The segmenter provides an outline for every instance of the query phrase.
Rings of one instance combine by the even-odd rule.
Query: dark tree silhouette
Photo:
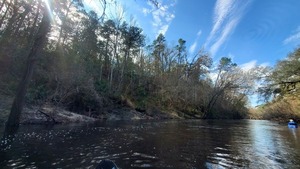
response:
[[[41,21],[39,29],[27,59],[26,69],[18,87],[17,92],[14,99],[9,117],[7,122],[6,123],[6,127],[17,126],[19,125],[20,117],[23,108],[24,102],[24,100],[26,93],[27,88],[32,76],[34,66],[40,52],[44,46],[45,43],[47,38],[46,37],[48,32],[49,32],[51,24],[50,23],[50,17],[48,11],[49,10],[43,10],[45,11],[43,15],[42,21]]]

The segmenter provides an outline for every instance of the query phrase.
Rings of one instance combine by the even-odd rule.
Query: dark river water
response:
[[[210,168],[214,169],[231,168],[300,168],[300,129],[289,129],[286,124],[280,124],[275,122],[265,121],[246,120],[236,121],[218,121],[188,120],[186,121],[146,121],[124,122],[105,122],[93,125],[82,125],[64,126],[60,125],[52,126],[21,126],[12,143],[7,149],[0,152],[0,168],[89,168],[94,169],[102,159],[110,159],[116,163],[120,169],[140,168],[159,169],[157,168],[193,169]],[[3,140],[2,143],[10,140]]]

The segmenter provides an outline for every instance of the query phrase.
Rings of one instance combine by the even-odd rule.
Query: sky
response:
[[[144,33],[147,37],[147,43],[150,44],[157,36],[160,33],[164,34],[170,45],[176,45],[179,38],[186,40],[186,44],[190,56],[194,56],[200,49],[204,49],[217,61],[224,56],[232,58],[232,60],[244,69],[248,69],[256,65],[274,66],[278,60],[283,59],[299,45],[300,41],[300,14],[299,10],[300,4],[300,0],[158,0],[160,4],[158,9],[147,0],[115,0],[120,3],[120,10],[125,11],[125,18],[130,21],[134,20],[136,25],[142,28]],[[110,9],[112,13],[117,11],[114,9]],[[96,8],[95,3],[92,7]]]

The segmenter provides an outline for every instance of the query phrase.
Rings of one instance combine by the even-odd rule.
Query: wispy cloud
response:
[[[175,13],[172,7],[174,7],[176,3],[176,0],[168,0],[166,1],[160,1],[159,4],[160,4],[158,8],[152,3],[150,2],[148,2],[148,7],[151,7],[149,8],[143,8],[142,11],[145,16],[149,15],[150,13],[152,16],[152,24],[153,30],[155,33],[157,35],[161,33],[164,34],[166,33],[172,21],[175,17]]]
[[[213,27],[211,31],[207,40],[207,43],[210,43],[211,40],[215,35],[220,28],[223,22],[227,19],[233,8],[234,0],[217,0],[216,4],[215,4],[213,20]]]
[[[189,51],[192,55],[195,51],[197,46],[197,41],[193,41],[195,42],[190,46]]]
[[[295,33],[286,38],[283,42],[285,45],[289,43],[296,42],[300,41],[300,25],[295,32]]]
[[[229,23],[228,22],[225,26],[222,32],[221,33],[219,38],[217,39],[216,40],[212,46],[211,45],[210,52],[213,54],[211,55],[215,55],[217,51],[218,51],[220,47],[225,41],[232,32],[237,25],[239,21],[238,19],[233,19],[235,20],[231,20]]]
[[[253,60],[251,61],[250,61],[246,63],[240,65],[240,68],[244,71],[248,71],[256,67],[256,66],[263,67],[268,67],[270,64],[266,62],[264,63],[259,64],[258,65],[257,60]]]
[[[199,37],[201,36],[202,32],[200,29],[197,33],[196,38],[191,46],[190,45],[189,51],[192,55],[195,51],[198,44]]]
[[[255,60],[253,60],[251,61],[240,65],[241,69],[245,71],[248,71],[253,68],[257,65],[257,61]]]
[[[199,30],[197,33],[197,37],[200,37],[202,33],[202,30]]]
[[[206,47],[210,46],[210,52],[214,55],[216,54],[219,49],[232,33],[235,29],[243,15],[247,6],[249,5],[252,0],[247,0],[242,2],[237,0],[217,0],[214,8],[213,23],[212,29],[206,41],[204,46]]]

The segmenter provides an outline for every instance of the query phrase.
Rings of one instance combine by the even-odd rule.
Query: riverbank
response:
[[[94,116],[90,113],[86,113],[86,115],[74,113],[52,105],[45,105],[41,107],[34,106],[29,108],[25,108],[22,114],[20,124],[55,124],[78,123],[88,123],[95,122],[101,120],[142,120],[149,119],[147,120],[158,119],[178,119],[179,117],[174,114],[159,112],[148,111],[144,112],[140,112],[126,107],[114,109],[109,111],[110,112],[105,111],[100,113],[96,116]]]
[[[20,121],[21,124],[58,124],[81,123],[92,123],[98,121],[109,120],[107,121],[118,120],[150,120],[173,119],[198,119],[202,117],[196,114],[179,112],[168,110],[164,111],[158,108],[153,106],[146,109],[142,110],[137,109],[126,101],[118,104],[115,103],[96,112],[75,112],[69,111],[65,108],[56,106],[50,103],[44,104],[39,106],[29,105],[27,104],[23,110]],[[299,118],[298,114],[289,113],[286,109],[285,111],[287,113],[278,113],[279,109],[276,114],[267,113],[271,111],[261,111],[267,108],[258,107],[258,108],[250,110],[248,117],[250,119],[267,120],[276,121],[280,122],[285,123],[291,118],[299,122],[300,118]],[[0,95],[0,125],[4,125],[8,117],[13,100],[13,96]],[[290,102],[289,106],[285,105],[279,110],[284,110],[284,107],[289,107],[290,109],[294,107],[290,105]]]
[[[288,96],[290,97],[285,97],[281,99],[278,99],[252,109],[250,109],[248,117],[250,118],[248,119],[268,120],[276,121],[281,122],[286,122],[290,120],[288,119],[293,119],[298,122],[300,122],[300,105],[299,96]]]
[[[142,111],[138,111],[127,106],[115,106],[115,108],[103,109],[104,111],[95,113],[91,112],[87,112],[80,114],[66,110],[67,109],[50,104],[45,104],[41,106],[26,105],[21,115],[20,122],[22,124],[58,124],[81,123],[92,123],[97,121],[106,120],[146,120],[173,119],[181,119],[183,118],[178,116],[178,113],[172,112],[164,112],[155,108],[150,108],[146,110]],[[0,96],[0,124],[3,125],[8,118],[13,98],[8,96]]]

